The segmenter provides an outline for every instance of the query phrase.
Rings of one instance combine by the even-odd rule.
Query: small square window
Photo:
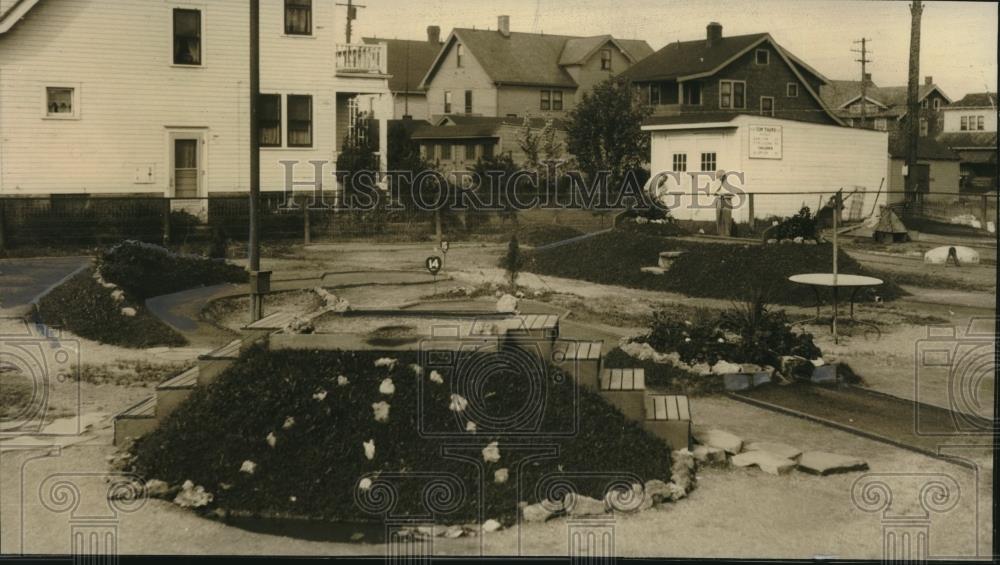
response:
[[[786,97],[793,98],[798,96],[799,89],[797,83],[787,83],[786,88]]]
[[[63,117],[68,118],[76,116],[74,103],[75,93],[75,89],[67,87],[46,87],[46,115],[53,117]]]
[[[769,51],[766,49],[757,49],[755,52],[755,61],[757,65],[769,65]]]

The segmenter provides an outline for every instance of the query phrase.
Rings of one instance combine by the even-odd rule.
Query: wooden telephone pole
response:
[[[919,123],[919,105],[918,100],[921,20],[923,5],[919,0],[914,0],[910,6],[911,14],[911,29],[908,84],[906,133],[907,139],[907,171],[905,187],[909,197],[914,199],[917,188],[917,182],[916,168],[918,157]]]
[[[872,62],[868,57],[867,43],[871,40],[868,38],[863,38],[853,43],[861,45],[860,50],[856,49],[852,49],[853,52],[860,54],[860,58],[854,61],[861,63],[861,126],[866,127],[867,103],[867,91],[868,83],[866,67],[867,63]]]
[[[252,280],[260,270],[260,228],[259,223],[260,163],[259,121],[258,110],[260,78],[259,59],[259,31],[260,11],[259,0],[250,0],[250,100],[249,104],[250,122],[250,144],[249,237],[248,243],[249,251],[249,268]],[[262,315],[262,296],[255,291],[255,281],[251,281],[251,323],[259,320]]]
[[[346,43],[350,44],[352,35],[352,21],[357,19],[357,8],[364,8],[368,7],[364,5],[354,4],[353,0],[347,0],[347,3],[337,3],[338,6],[343,6],[347,8],[346,27]]]

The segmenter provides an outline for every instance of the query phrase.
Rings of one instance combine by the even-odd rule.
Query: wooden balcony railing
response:
[[[387,74],[387,50],[384,44],[377,45],[355,44],[337,44],[335,67],[337,73],[358,74]]]

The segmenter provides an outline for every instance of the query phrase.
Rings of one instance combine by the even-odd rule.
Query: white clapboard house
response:
[[[146,195],[191,199],[244,192],[249,188],[250,13],[248,0],[0,0],[0,197],[46,196],[55,194]],[[382,163],[386,154],[386,120],[392,117],[384,44],[341,44],[344,13],[334,2],[314,0],[267,0],[260,2],[261,168],[262,190],[283,190],[286,176],[282,161],[300,161],[293,174],[297,180],[313,180],[315,168],[308,161],[326,161],[323,190],[335,190],[335,161],[348,135],[378,135]]]

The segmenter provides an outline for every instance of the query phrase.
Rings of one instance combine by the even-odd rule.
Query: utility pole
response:
[[[911,14],[911,29],[908,84],[906,125],[907,147],[907,172],[905,185],[909,198],[914,198],[917,189],[916,182],[917,178],[915,172],[917,162],[919,131],[919,105],[918,100],[921,20],[923,5],[919,0],[914,0],[910,6]]]
[[[346,43],[350,44],[352,35],[352,21],[357,19],[357,8],[364,8],[368,7],[364,5],[354,4],[353,0],[347,0],[347,4],[341,3],[337,3],[336,6],[343,6],[347,8],[346,27]]]
[[[861,45],[860,50],[852,48],[852,52],[860,53],[860,59],[854,60],[861,63],[861,124],[862,128],[866,127],[867,101],[867,88],[868,84],[866,66],[871,61],[868,57],[867,43],[872,40],[869,38],[863,38],[853,42]]]
[[[249,237],[248,241],[249,253],[249,268],[251,279],[251,323],[260,319],[262,315],[262,297],[258,292],[257,277],[260,270],[260,236],[259,215],[260,177],[260,152],[258,107],[260,79],[259,27],[260,13],[259,0],[250,0],[250,47],[250,100],[249,104],[250,122],[250,144]]]

